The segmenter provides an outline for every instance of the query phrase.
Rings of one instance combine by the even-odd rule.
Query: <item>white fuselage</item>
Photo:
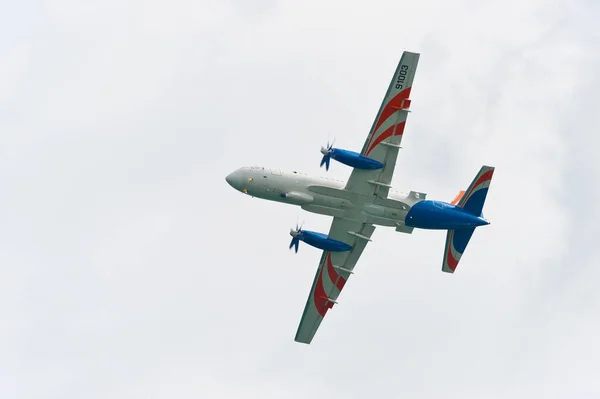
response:
[[[401,231],[409,233],[412,229],[405,227],[404,222],[406,215],[414,203],[424,199],[424,194],[411,192],[407,194],[390,190],[387,198],[356,193],[344,190],[345,182],[323,177],[311,176],[294,171],[288,172],[276,168],[272,169],[258,166],[251,166],[238,169],[226,177],[226,181],[235,189],[253,197],[300,206],[306,211],[319,214],[350,219],[382,226],[392,226]]]

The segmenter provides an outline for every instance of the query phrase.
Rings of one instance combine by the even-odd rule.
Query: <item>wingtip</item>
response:
[[[310,345],[311,341],[302,340],[297,337],[294,340],[295,342],[307,345]]]

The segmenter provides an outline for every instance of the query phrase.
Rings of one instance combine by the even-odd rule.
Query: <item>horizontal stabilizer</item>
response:
[[[453,274],[471,238],[475,228],[463,228],[465,229],[448,230],[446,239],[442,270],[442,271]]]

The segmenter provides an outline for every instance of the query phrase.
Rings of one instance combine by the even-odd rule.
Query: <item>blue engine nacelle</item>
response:
[[[289,234],[293,237],[289,247],[291,249],[294,245],[296,254],[298,251],[299,241],[303,241],[309,245],[326,251],[339,252],[348,251],[352,250],[352,246],[340,241],[329,238],[326,234],[298,229],[294,230],[292,229]]]
[[[384,164],[353,151],[329,147],[327,148],[322,148],[321,152],[323,155],[320,166],[326,165],[326,170],[330,169],[329,168],[330,159],[333,159],[339,162],[354,168],[371,170],[383,168]]]

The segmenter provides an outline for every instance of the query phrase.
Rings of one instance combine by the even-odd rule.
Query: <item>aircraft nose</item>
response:
[[[230,186],[237,190],[240,190],[241,184],[241,177],[239,171],[234,171],[225,177],[225,179]]]
[[[233,186],[233,173],[230,174],[225,177],[226,182],[230,185]]]

